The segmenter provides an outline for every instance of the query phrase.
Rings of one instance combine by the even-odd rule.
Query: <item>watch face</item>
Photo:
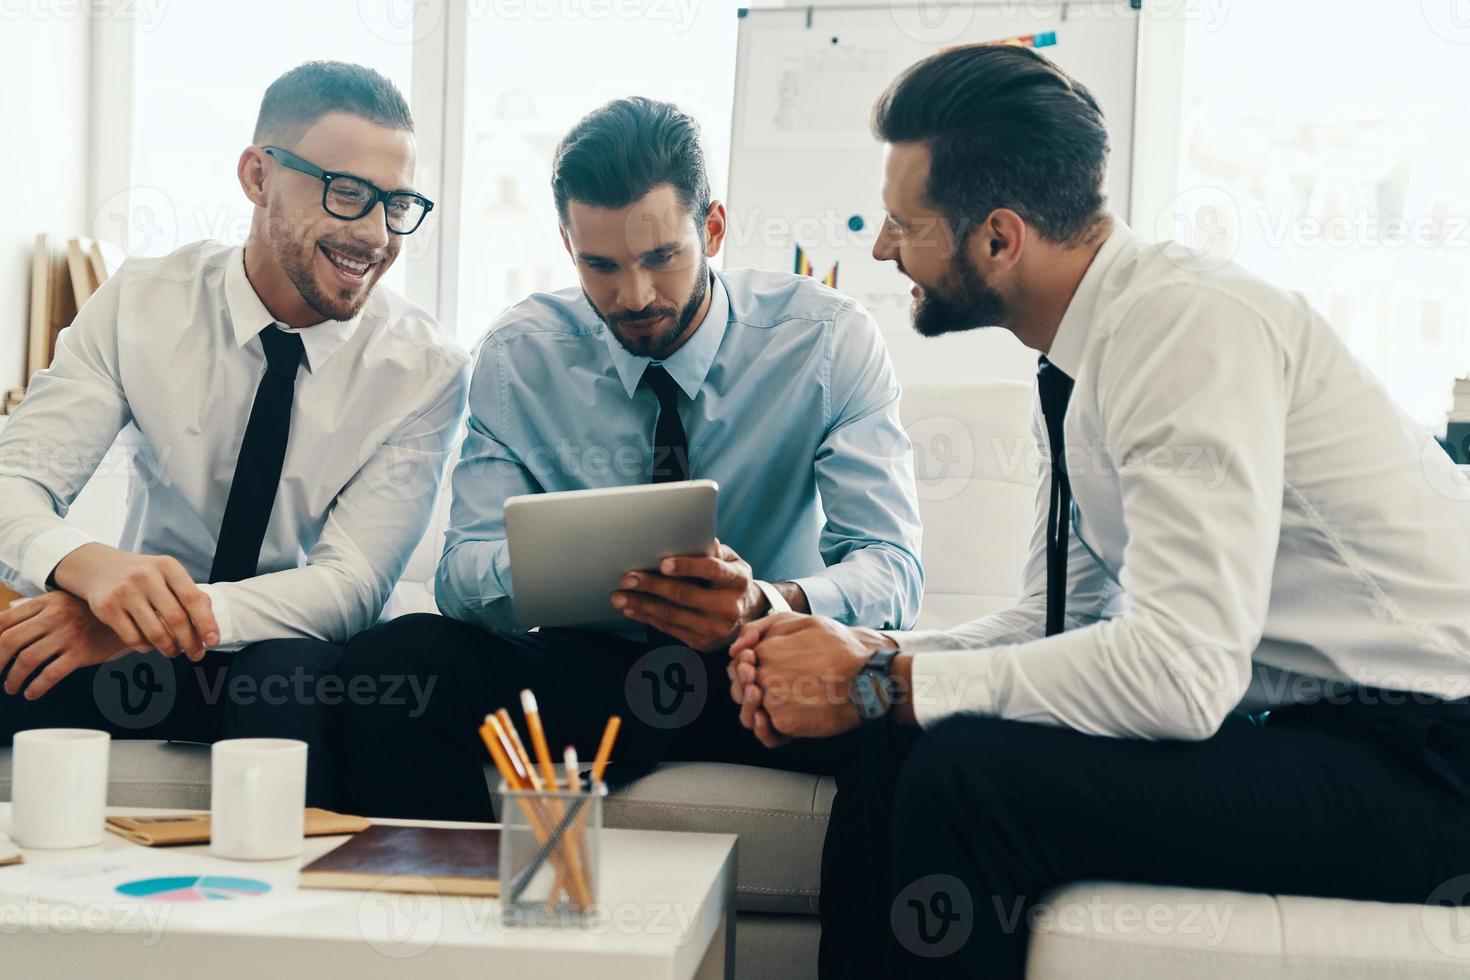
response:
[[[881,673],[871,670],[864,670],[855,677],[852,683],[852,695],[851,699],[863,720],[871,720],[883,717],[887,713],[891,700],[891,680]]]

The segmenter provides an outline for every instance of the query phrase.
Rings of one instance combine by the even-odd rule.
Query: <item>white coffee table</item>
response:
[[[736,837],[730,835],[604,830],[600,904],[607,909],[589,929],[519,929],[500,925],[496,900],[399,895],[382,892],[314,891],[305,894],[314,903],[242,921],[213,923],[166,921],[150,935],[138,916],[109,918],[98,911],[83,929],[73,917],[47,914],[58,907],[24,895],[6,895],[0,873],[0,958],[5,976],[36,978],[98,976],[201,980],[281,980],[285,978],[466,977],[527,978],[534,980],[703,980],[734,975]],[[214,874],[290,874],[343,841],[343,837],[309,838],[302,858],[277,862],[217,862],[203,846],[166,849],[167,856],[194,856]],[[102,845],[80,851],[26,851],[27,866],[145,849],[109,833]],[[10,831],[10,804],[0,804],[0,830]],[[110,813],[141,814],[172,812],[115,807]],[[419,823],[426,826],[486,826],[465,824]],[[243,901],[270,903],[271,895]]]

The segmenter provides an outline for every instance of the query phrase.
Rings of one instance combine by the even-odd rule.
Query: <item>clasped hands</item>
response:
[[[872,629],[847,627],[829,618],[795,613],[777,613],[746,626],[729,649],[730,696],[740,707],[740,721],[765,747],[776,748],[795,738],[831,737],[856,727],[861,719],[850,698],[851,683],[877,649],[894,646],[890,639]]]
[[[706,653],[729,649],[730,696],[741,706],[740,721],[763,744],[772,749],[796,737],[828,737],[857,726],[860,718],[848,698],[849,685],[874,651],[893,642],[872,629],[846,627],[830,619],[790,611],[767,615],[770,608],[747,563],[729,546],[716,542],[716,557],[678,557],[665,559],[657,572],[629,571],[611,597],[612,604],[629,618],[667,634],[692,649]]]
[[[15,604],[0,614],[0,669],[6,694],[23,693],[28,700],[36,700],[77,669],[100,664],[134,651],[156,650],[171,659],[181,654],[196,662],[221,639],[210,601],[177,560],[166,556],[137,555],[99,544],[88,544],[69,553],[58,565],[53,576],[59,589]]]

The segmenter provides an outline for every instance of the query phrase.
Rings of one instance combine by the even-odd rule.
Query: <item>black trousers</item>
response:
[[[1030,922],[1098,912],[1049,907],[1048,892],[1071,882],[1098,880],[1425,904],[1461,904],[1466,898],[1462,876],[1470,872],[1470,706],[1386,692],[1360,691],[1342,700],[1276,711],[1262,724],[1236,716],[1211,739],[1197,742],[1143,741],[1089,736],[1053,727],[970,716],[950,717],[921,734],[879,721],[859,731],[858,764],[840,783],[823,862],[821,975],[826,978],[897,977],[1023,978]],[[1212,928],[1206,917],[1191,920],[1190,928]]]
[[[738,707],[730,700],[726,653],[702,655],[680,646],[652,647],[603,632],[549,629],[530,633],[495,634],[443,616],[423,614],[397,618],[351,640],[341,668],[348,693],[342,716],[344,757],[350,790],[362,812],[377,816],[480,821],[492,819],[492,802],[484,768],[490,760],[477,731],[486,715],[504,706],[525,732],[519,693],[528,688],[534,691],[553,755],[559,762],[564,746],[574,745],[583,764],[591,764],[609,715],[618,714],[623,723],[606,780],[614,785],[644,774],[661,761],[722,761],[827,775],[852,758],[851,739],[797,742],[775,751],[765,749],[738,722]]]
[[[336,759],[338,732],[335,712],[345,693],[335,669],[344,649],[339,645],[308,639],[282,639],[257,643],[233,652],[212,652],[196,665],[183,657],[167,658],[155,652],[135,654],[72,674],[35,702],[0,691],[0,745],[8,746],[16,732],[32,728],[77,727],[105,730],[118,739],[161,739],[208,743],[227,738],[258,737],[294,738],[308,743],[308,804],[336,809],[350,805],[342,796]]]

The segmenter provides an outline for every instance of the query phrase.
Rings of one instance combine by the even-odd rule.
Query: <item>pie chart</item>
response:
[[[124,883],[116,888],[117,893],[130,897],[165,903],[186,903],[234,900],[259,896],[270,891],[270,884],[254,879],[217,876],[178,876],[151,878]]]

